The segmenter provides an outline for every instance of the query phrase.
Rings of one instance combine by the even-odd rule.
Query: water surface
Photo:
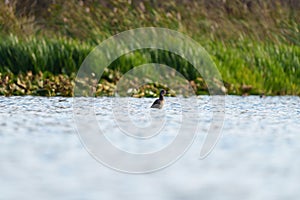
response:
[[[108,168],[100,164],[88,154],[77,136],[73,118],[72,98],[65,98],[59,97],[49,98],[29,97],[0,97],[0,199],[196,199],[300,199],[300,137],[299,133],[300,99],[293,96],[260,98],[256,96],[243,97],[233,96],[226,96],[226,111],[223,129],[223,135],[209,156],[203,160],[198,159],[201,146],[212,119],[210,96],[202,96],[197,99],[197,104],[192,104],[198,112],[198,135],[191,147],[182,158],[172,165],[155,173],[138,175],[133,175],[121,173]],[[127,151],[137,152],[147,152],[163,148],[173,140],[182,120],[181,114],[185,111],[181,105],[190,103],[190,98],[167,98],[166,105],[162,111],[166,120],[163,135],[158,135],[148,140],[143,141],[142,145],[126,135],[117,134],[118,127],[115,123],[111,108],[113,98],[97,98],[94,105],[95,113],[101,127],[112,142]],[[154,99],[131,99],[129,105],[133,123],[142,127],[149,123],[149,107]]]

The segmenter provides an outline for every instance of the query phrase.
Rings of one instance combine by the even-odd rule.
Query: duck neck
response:
[[[164,100],[164,97],[161,93],[159,99],[160,100]]]

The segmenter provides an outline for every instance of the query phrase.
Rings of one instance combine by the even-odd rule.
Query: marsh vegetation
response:
[[[152,26],[157,27],[163,27],[179,31],[193,38],[206,49],[219,69],[229,94],[300,95],[300,41],[299,26],[300,5],[299,1],[268,0],[242,1],[237,0],[231,1],[196,1],[188,0],[184,1],[170,0],[161,2],[153,0],[133,1],[118,0],[114,1],[109,0],[61,1],[10,0],[0,2],[0,75],[1,81],[0,95],[18,95],[31,94],[52,96],[56,95],[73,96],[74,77],[82,62],[89,52],[104,40],[113,35],[129,29]],[[108,68],[99,83],[98,88],[96,95],[112,95],[113,87],[122,75],[135,66],[150,62],[162,63],[174,68],[189,80],[197,94],[208,93],[200,74],[195,72],[190,64],[183,59],[171,53],[162,51],[145,50],[132,52],[129,56],[125,55],[113,62]],[[156,91],[158,87],[167,87],[152,83],[152,87],[144,87]],[[138,94],[146,94],[142,87]]]

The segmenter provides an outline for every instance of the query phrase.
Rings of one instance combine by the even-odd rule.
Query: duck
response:
[[[161,109],[163,107],[164,103],[164,95],[167,94],[166,90],[161,90],[160,93],[159,99],[156,99],[152,105],[151,108],[156,108]]]

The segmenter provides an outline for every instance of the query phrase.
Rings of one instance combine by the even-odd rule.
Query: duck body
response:
[[[164,104],[164,100],[156,99],[158,100],[155,100],[151,107],[152,108],[156,108],[161,109],[162,108]]]
[[[166,93],[166,91],[165,90],[161,90],[159,99],[156,99],[152,105],[151,108],[156,108],[161,109],[163,107],[164,103],[164,96]]]

